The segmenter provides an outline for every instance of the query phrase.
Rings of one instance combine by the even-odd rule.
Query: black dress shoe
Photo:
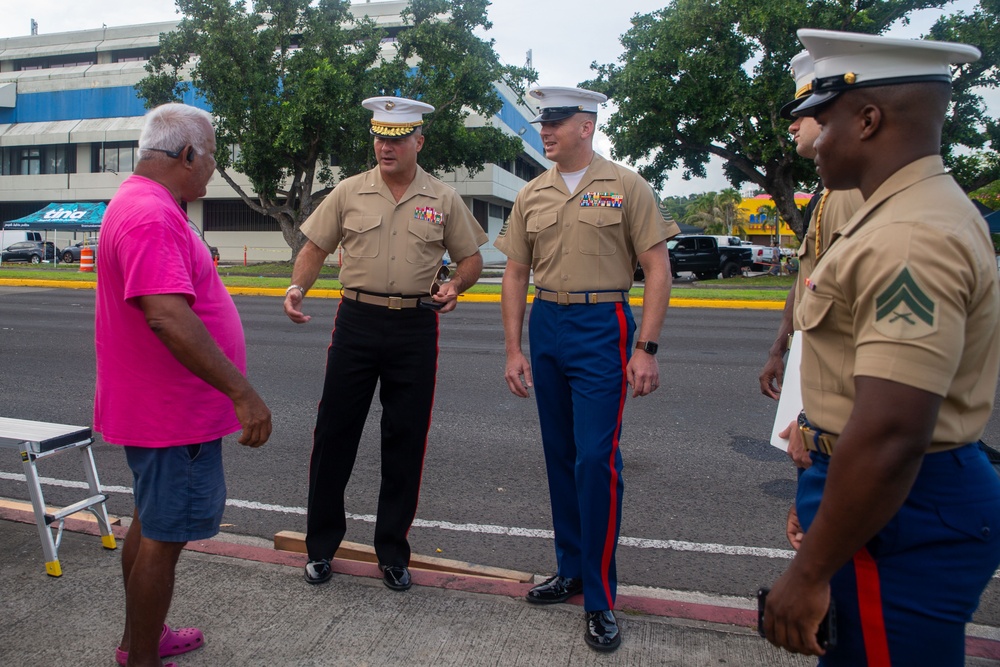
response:
[[[321,559],[317,560],[312,560],[307,563],[304,569],[304,577],[307,582],[311,584],[321,584],[329,581],[333,574],[331,564],[329,559]]]
[[[581,578],[567,578],[556,575],[546,580],[541,584],[530,589],[525,597],[530,602],[540,604],[551,604],[564,602],[575,595],[582,593],[583,589],[583,583]]]
[[[603,652],[610,652],[615,650],[621,645],[621,635],[613,612],[609,610],[585,612],[586,626],[584,638],[588,646],[595,650]]]
[[[395,591],[406,591],[411,587],[412,583],[410,574],[408,568],[403,566],[383,566],[383,583],[389,588]]]

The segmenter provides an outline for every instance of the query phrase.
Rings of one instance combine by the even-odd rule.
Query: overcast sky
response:
[[[494,28],[485,35],[496,40],[495,49],[507,64],[520,65],[525,64],[527,51],[531,49],[533,66],[539,72],[539,85],[575,85],[594,76],[589,65],[594,61],[604,64],[616,61],[623,51],[618,38],[631,27],[631,16],[656,10],[667,4],[663,0],[576,0],[570,14],[565,3],[548,0],[493,0],[489,13]],[[30,34],[30,19],[35,18],[40,34],[99,28],[103,25],[117,26],[179,19],[173,0],[5,0],[0,0],[0,38]],[[945,10],[926,10],[914,13],[910,27],[901,26],[890,32],[890,36],[914,38],[923,35],[940,15],[957,10],[970,11],[976,6],[976,0],[955,0]],[[720,189],[728,186],[717,163],[712,163],[707,180],[682,181],[679,171],[671,176],[661,195],[682,195]],[[607,156],[611,150],[607,138],[599,134],[596,147]],[[600,122],[607,118],[608,113],[602,110]]]

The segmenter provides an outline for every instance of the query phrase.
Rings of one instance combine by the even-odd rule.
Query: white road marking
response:
[[[619,545],[645,549],[653,549],[739,556],[750,556],[777,559],[791,559],[795,554],[794,550],[668,540],[659,540],[619,536]],[[550,530],[513,527],[487,524],[461,523],[420,519],[413,521],[413,527],[432,528],[462,532],[531,538],[554,539],[554,533]],[[295,515],[306,515],[306,508],[287,506],[235,499],[227,499],[227,506]],[[88,488],[85,482],[39,477],[40,483],[69,488]],[[105,493],[133,494],[130,487],[101,485]],[[372,523],[376,521],[376,516],[346,513],[348,519]],[[0,472],[0,479],[25,482],[25,474]],[[1000,579],[1000,571],[993,576]]]

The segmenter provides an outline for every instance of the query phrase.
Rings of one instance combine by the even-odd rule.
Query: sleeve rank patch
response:
[[[935,316],[936,304],[909,272],[908,268],[904,267],[901,272],[884,287],[874,300],[876,306],[874,327],[880,333],[890,338],[899,339],[916,339],[938,331],[938,322]]]
[[[498,236],[503,238],[506,234],[509,227],[509,218],[505,219],[500,230],[499,229]]]

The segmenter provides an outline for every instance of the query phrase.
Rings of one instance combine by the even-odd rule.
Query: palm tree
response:
[[[771,237],[773,232],[773,237],[778,237],[779,221],[776,208],[772,205],[763,205],[758,208],[758,218],[761,222],[762,229]],[[776,238],[776,243],[780,246],[780,241]]]
[[[721,234],[731,236],[744,236],[746,232],[745,225],[747,221],[746,213],[738,207],[743,199],[735,189],[730,188],[719,192],[711,192],[703,194],[688,207],[684,222],[690,224],[701,227],[709,234]]]

